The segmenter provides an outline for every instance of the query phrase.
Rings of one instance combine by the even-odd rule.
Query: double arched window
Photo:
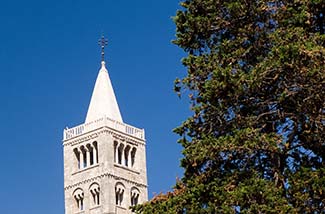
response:
[[[136,148],[137,147],[132,147],[129,145],[124,145],[123,143],[119,143],[116,141],[114,141],[114,157],[115,163],[120,165],[132,168],[135,166]]]
[[[130,192],[131,202],[131,206],[133,206],[137,205],[139,200],[140,192],[136,187],[132,187],[134,188],[131,188],[131,194]]]
[[[91,185],[90,188],[90,192],[92,196],[92,200],[93,198],[92,202],[94,206],[100,205],[100,188],[98,184],[96,183],[95,183]]]
[[[124,185],[121,183],[117,183],[115,187],[115,191],[116,205],[121,206],[123,206],[123,201],[125,189]]]
[[[118,182],[115,186],[115,191],[116,205],[119,206],[125,206],[124,202],[125,186],[120,182]],[[133,206],[137,205],[139,202],[140,192],[138,188],[134,187],[133,186],[130,190],[130,205]]]
[[[75,190],[73,194],[73,196],[75,200],[77,209],[80,211],[84,210],[84,193],[82,189],[79,188]]]
[[[79,147],[74,149],[74,151],[78,165],[78,169],[83,169],[96,164],[98,163],[98,146],[96,140],[95,142],[86,144],[85,146],[83,145]]]
[[[89,188],[89,192],[85,194],[89,194],[89,197],[87,195],[86,199],[88,200],[88,197],[90,201],[89,204],[87,201],[87,205],[94,207],[95,206],[99,206],[100,204],[100,187],[98,183],[92,183]],[[73,193],[73,197],[75,201],[76,206],[75,207],[76,211],[81,211],[85,210],[85,200],[84,202],[85,196],[84,192],[81,188],[77,188]]]

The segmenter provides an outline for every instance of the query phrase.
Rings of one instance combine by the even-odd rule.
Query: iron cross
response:
[[[101,48],[101,60],[104,61],[105,50],[104,50],[106,45],[108,44],[108,40],[103,37],[105,36],[102,36],[101,39],[99,39],[98,43]]]

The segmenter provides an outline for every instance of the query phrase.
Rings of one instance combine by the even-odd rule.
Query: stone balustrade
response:
[[[102,127],[108,127],[112,129],[129,135],[140,139],[145,139],[145,136],[144,129],[139,129],[135,127],[126,124],[109,118],[108,117],[104,117],[88,123],[87,123],[71,128],[66,128],[64,131],[63,136],[63,140],[65,141],[78,136],[94,130],[98,129]]]

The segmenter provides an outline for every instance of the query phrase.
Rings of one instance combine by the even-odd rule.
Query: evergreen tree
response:
[[[175,44],[189,54],[182,62],[187,69],[187,76],[175,81],[175,91],[180,95],[189,94],[193,115],[174,131],[182,137],[179,142],[183,147],[183,158],[180,165],[185,169],[184,177],[177,182],[172,192],[158,195],[147,203],[134,208],[139,213],[325,213],[325,34],[325,0],[284,0],[280,1],[246,0],[186,0],[181,3],[183,9],[178,11],[174,19],[177,29]]]

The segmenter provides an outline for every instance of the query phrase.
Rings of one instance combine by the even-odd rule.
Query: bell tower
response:
[[[65,214],[125,214],[132,213],[129,209],[130,206],[148,201],[147,188],[146,159],[146,146],[144,130],[134,127],[123,122],[115,95],[104,60],[104,48],[107,43],[103,36],[99,42],[102,56],[101,65],[96,81],[89,106],[85,122],[78,126],[71,128],[66,128],[63,132],[64,172]]]

